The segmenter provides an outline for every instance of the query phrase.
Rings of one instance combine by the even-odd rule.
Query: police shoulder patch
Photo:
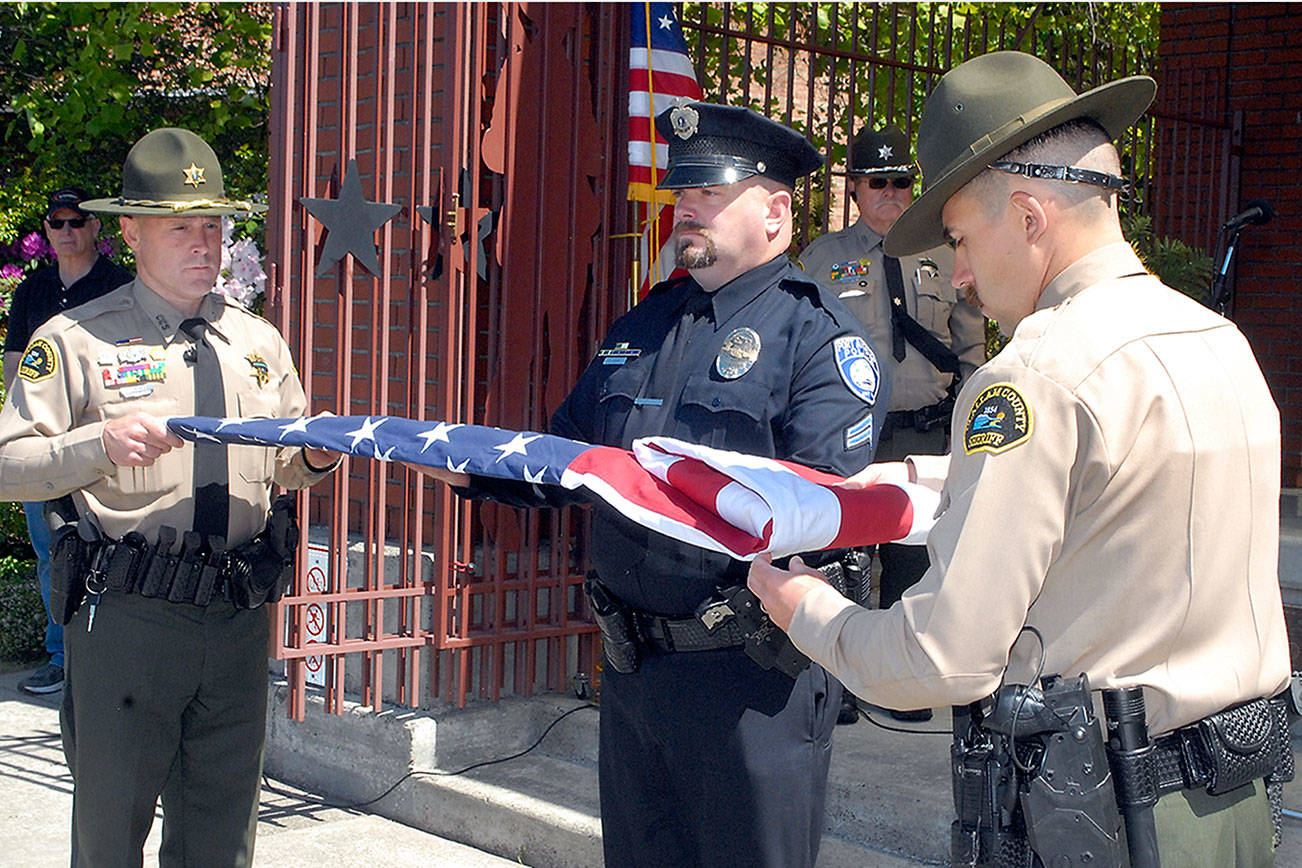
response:
[[[861,336],[850,335],[836,338],[833,343],[836,366],[844,382],[851,392],[871,406],[875,404],[880,380],[880,371],[878,362],[870,346]]]
[[[38,338],[31,343],[23,355],[18,370],[18,376],[30,382],[38,382],[52,377],[57,370],[58,365],[56,350],[50,342],[43,338]]]
[[[998,453],[1008,450],[1025,442],[1030,438],[1033,428],[1033,420],[1030,406],[1015,386],[1008,383],[998,383],[980,392],[968,414],[964,436],[964,447],[967,454],[983,451]]]

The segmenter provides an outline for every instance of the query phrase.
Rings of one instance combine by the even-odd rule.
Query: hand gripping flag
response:
[[[766,551],[776,557],[821,549],[895,542],[921,545],[933,521],[939,495],[923,486],[880,482],[863,486],[793,463],[720,450],[662,437],[642,438],[630,450],[589,444],[547,434],[384,416],[321,416],[295,419],[222,419],[207,417],[172,417],[168,428],[185,439],[241,444],[319,448],[382,461],[400,461],[464,473],[585,490],[632,520],[669,537],[747,561]]]

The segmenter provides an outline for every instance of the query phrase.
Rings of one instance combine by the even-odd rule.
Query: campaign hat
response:
[[[214,150],[201,138],[189,130],[168,127],[152,130],[134,144],[124,161],[121,196],[82,202],[82,208],[96,212],[136,216],[161,215],[207,216],[266,211],[266,205],[227,198],[220,164]]]
[[[769,178],[789,187],[794,187],[798,179],[822,166],[821,155],[802,134],[751,109],[700,102],[674,105],[655,118],[656,129],[668,143],[667,172],[657,187],[667,190],[725,185],[756,176]]]
[[[1157,87],[1149,76],[1132,76],[1111,82],[1078,95],[1048,64],[1024,52],[1000,51],[973,58],[946,73],[926,100],[917,133],[917,160],[923,179],[922,193],[893,224],[883,246],[888,255],[903,256],[929,249],[945,241],[941,213],[949,198],[999,158],[1042,133],[1073,120],[1090,119],[1115,139],[1140,117],[1152,102]]]
[[[913,176],[917,174],[917,168],[910,156],[908,139],[904,132],[892,124],[877,130],[867,127],[861,128],[851,142],[849,168],[846,172],[836,172],[851,177],[869,176],[892,177]]]

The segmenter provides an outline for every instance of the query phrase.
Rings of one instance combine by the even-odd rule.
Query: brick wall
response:
[[[1269,225],[1245,229],[1237,257],[1236,303],[1232,316],[1250,340],[1283,417],[1283,485],[1302,486],[1302,141],[1302,3],[1273,3],[1269,4],[1162,4],[1158,107],[1174,114],[1229,120],[1233,112],[1243,112],[1243,131],[1240,155],[1240,204],[1257,197],[1272,202],[1277,216]]]

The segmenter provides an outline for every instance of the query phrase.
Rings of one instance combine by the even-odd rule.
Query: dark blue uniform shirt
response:
[[[613,325],[592,362],[551,420],[551,433],[578,440],[628,448],[634,439],[655,434],[753,455],[785,459],[841,475],[851,475],[869,464],[890,398],[860,324],[844,305],[783,256],[741,275],[710,294],[689,277],[658,284],[645,299]],[[657,614],[687,616],[719,587],[745,582],[747,564],[646,530],[598,502],[593,520],[592,564],[603,583],[627,604]],[[477,477],[470,493],[520,505],[561,504],[567,493],[536,488],[533,498]],[[725,342],[742,347],[741,354],[725,352]]]

